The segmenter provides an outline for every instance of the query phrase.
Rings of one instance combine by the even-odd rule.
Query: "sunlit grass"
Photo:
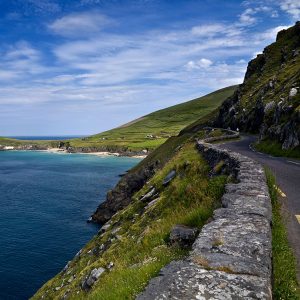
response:
[[[74,259],[71,264],[72,274],[76,274],[76,279],[70,284],[65,285],[62,289],[54,293],[53,289],[68,280],[68,276],[60,274],[42,288],[35,297],[36,299],[43,294],[50,299],[59,299],[70,288],[71,299],[132,299],[144,289],[150,279],[157,275],[160,269],[171,261],[178,259],[186,255],[188,251],[169,244],[169,236],[172,226],[179,224],[201,228],[212,214],[214,209],[219,206],[221,195],[223,194],[226,176],[216,176],[212,178],[208,178],[209,167],[196,149],[194,143],[187,143],[140,191],[136,193],[131,204],[112,218],[112,227],[102,236],[97,236],[89,243],[85,247],[80,259]],[[82,277],[95,267],[106,267],[109,262],[115,263],[113,269],[104,273],[96,283],[90,292],[83,292],[80,288]],[[155,186],[159,194],[159,200],[149,208],[145,209],[145,204],[139,200],[140,196],[146,193],[151,186]],[[87,254],[96,246],[109,241],[113,236],[114,240],[102,255],[98,256]],[[162,183],[164,178],[172,170],[176,170],[176,178],[165,188]],[[112,232],[118,227],[117,234]]]
[[[277,194],[275,178],[272,174],[270,170],[266,170],[267,180],[272,203],[273,214],[272,215],[272,233],[273,275],[273,293],[274,299],[300,299],[300,293],[296,273],[296,262],[292,250],[289,245],[287,236],[287,232],[281,212],[281,205]]]
[[[287,150],[282,149],[282,145],[276,141],[264,140],[265,141],[261,141],[258,143],[254,144],[255,149],[262,152],[276,156],[281,157],[279,156],[294,158],[300,159],[300,146],[297,147],[293,149],[285,149]]]

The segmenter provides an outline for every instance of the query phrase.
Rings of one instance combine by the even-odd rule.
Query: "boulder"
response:
[[[108,221],[107,223],[103,225],[100,229],[98,233],[101,234],[107,231],[110,227],[110,223]]]
[[[170,243],[173,244],[177,245],[183,248],[188,248],[192,245],[196,238],[198,233],[198,229],[196,228],[192,228],[182,225],[175,225],[172,229],[170,235]]]
[[[176,171],[175,170],[171,170],[168,174],[164,179],[163,181],[163,185],[166,186],[174,179],[176,175]]]
[[[107,266],[107,267],[109,270],[113,268],[114,267],[114,263],[112,262],[110,262]]]
[[[75,258],[81,257],[80,256],[82,253],[82,249],[81,249],[76,253]]]
[[[82,283],[82,289],[86,291],[90,289],[102,274],[103,273],[105,272],[105,269],[101,267],[99,268],[94,268],[90,273],[85,279]]]
[[[292,97],[296,96],[297,92],[298,92],[296,88],[291,88],[290,93],[289,91],[289,96]]]
[[[140,198],[141,201],[144,202],[148,202],[153,199],[154,196],[157,196],[156,188],[155,187],[151,187],[150,191],[149,189],[148,191],[145,195]]]
[[[71,261],[68,261],[68,262],[65,266],[62,271],[64,273],[69,269]]]
[[[160,198],[159,197],[155,199],[154,199],[148,203],[145,207],[145,211],[146,210],[155,205]]]

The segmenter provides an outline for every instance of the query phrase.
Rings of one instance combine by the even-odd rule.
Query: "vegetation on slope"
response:
[[[5,146],[17,146],[22,145],[22,141],[16,140],[18,139],[14,139],[8,138],[0,137],[0,145]]]
[[[274,299],[300,299],[300,293],[296,273],[296,261],[288,242],[286,229],[281,212],[281,205],[278,198],[275,179],[270,170],[266,170],[267,180],[272,203],[273,216],[272,217],[272,247],[273,261],[273,293]]]
[[[216,119],[215,126],[227,128],[229,126],[234,129],[238,128],[244,131],[256,133],[260,133],[261,139],[265,139],[274,140],[281,144],[283,149],[296,148],[300,143],[300,22],[298,22],[292,27],[278,33],[276,42],[265,48],[262,54],[259,54],[256,58],[249,62],[247,70],[243,84],[238,88],[234,95],[224,102]]]
[[[292,149],[282,149],[282,148],[281,144],[276,141],[268,140],[264,140],[258,142],[254,144],[255,149],[262,152],[273,155],[273,156],[295,158],[300,159],[300,146],[298,146]]]
[[[204,119],[197,120],[194,125],[180,132],[179,136],[172,137],[153,151],[135,167],[128,172],[125,176],[123,176],[114,189],[107,193],[106,201],[100,204],[92,216],[93,221],[102,224],[106,222],[119,210],[127,206],[131,202],[132,196],[135,192],[142,188],[143,185],[154,175],[156,171],[162,168],[179,150],[182,144],[190,140],[197,138],[209,137],[216,133],[209,130],[203,130],[207,123],[206,116]]]
[[[212,178],[208,177],[209,167],[206,162],[202,159],[193,142],[186,142],[182,147],[170,160],[144,187],[135,194],[130,205],[113,216],[109,222],[109,226],[105,232],[96,236],[83,248],[82,252],[69,263],[67,268],[43,286],[32,299],[40,299],[60,299],[67,295],[72,299],[133,299],[145,286],[152,277],[156,276],[161,268],[172,260],[177,259],[186,254],[186,250],[181,249],[169,243],[168,239],[172,225],[181,224],[201,228],[212,214],[213,210],[219,205],[219,200],[222,195],[227,176],[216,176]],[[86,276],[95,268],[104,267],[106,270],[95,283],[89,292],[83,291],[81,287]],[[146,192],[155,187],[159,195],[151,205],[140,200]],[[176,170],[176,176],[167,187],[163,186],[163,180],[171,170]],[[108,266],[112,262],[113,266],[110,270]]]
[[[39,149],[50,147],[57,147],[57,141],[47,140],[21,140],[10,138],[0,137],[0,148],[2,147],[9,146],[18,147],[22,147],[30,149],[29,146],[37,147]]]
[[[237,86],[232,86],[218,90],[205,96],[183,103],[157,111],[117,128],[105,132],[81,139],[77,139],[69,140],[71,147],[92,147],[105,148],[112,151],[140,151],[144,149],[153,150],[166,141],[169,137],[177,135],[183,128],[199,119],[219,107],[225,99],[232,95]]]

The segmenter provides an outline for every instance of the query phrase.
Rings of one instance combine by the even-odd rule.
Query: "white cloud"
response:
[[[73,13],[56,20],[52,23],[47,26],[53,33],[64,36],[70,37],[74,37],[78,38],[80,36],[84,36],[94,34],[100,32],[106,25],[113,23],[109,18],[103,15],[98,12],[86,12],[82,13]]]
[[[201,25],[193,27],[191,31],[192,33],[193,34],[200,37],[214,36],[224,31],[225,26],[224,26],[221,24],[210,24],[206,25]]]
[[[237,23],[237,25],[244,26],[249,26],[253,25],[259,21],[259,17],[261,16],[265,17],[265,15],[266,15],[272,18],[276,18],[278,17],[278,13],[276,9],[275,9],[272,4],[271,6],[268,0],[267,1],[255,1],[257,2],[251,1],[251,2],[246,1],[245,0],[244,5],[249,7],[248,8],[244,10],[244,11],[239,17],[239,23]],[[266,2],[267,5],[264,5],[264,2]]]
[[[253,59],[257,57],[258,55],[262,54],[262,51],[257,51],[253,53],[252,58]]]
[[[197,69],[206,69],[210,67],[213,63],[211,60],[204,58],[199,59],[201,60],[195,61],[189,61],[186,65],[186,66],[188,70]]]
[[[69,38],[60,43],[51,46],[53,57],[50,63],[43,59],[43,53],[24,40],[9,47],[1,47],[0,64],[0,105],[7,107],[11,105],[38,106],[59,106],[59,109],[68,111],[90,109],[102,111],[109,108],[123,111],[132,106],[136,116],[170,105],[183,100],[192,98],[222,87],[242,82],[247,65],[246,61],[254,53],[266,46],[279,28],[274,28],[262,33],[254,32],[236,23],[229,24],[223,23],[200,24],[182,29],[143,31],[136,33],[107,34],[102,28],[108,24],[97,23],[95,19],[86,19],[87,13],[66,16],[52,23],[51,30]],[[82,34],[84,25],[91,34],[77,35],[75,40],[75,26]],[[131,114],[125,116],[120,123],[135,117]]]
[[[216,24],[209,24],[196,26],[192,27],[191,32],[194,36],[201,37],[214,37],[219,35],[234,36],[240,35],[242,33],[241,29],[233,25],[229,25],[218,23],[214,23]]]
[[[200,26],[189,28],[179,31],[146,32],[141,35],[111,35],[104,34],[92,36],[88,39],[69,41],[54,47],[53,52],[56,57],[54,63],[60,67],[44,66],[41,59],[41,53],[25,42],[18,43],[7,50],[0,59],[0,64],[5,64],[7,72],[0,74],[0,78],[12,79],[16,77],[25,79],[24,85],[15,86],[12,91],[2,91],[3,95],[10,93],[9,99],[0,96],[0,103],[37,103],[52,102],[75,103],[79,101],[83,103],[95,102],[107,105],[120,105],[140,102],[140,98],[150,102],[159,99],[170,102],[174,94],[178,95],[179,99],[189,98],[203,90],[217,89],[229,84],[236,84],[242,81],[246,65],[246,61],[236,61],[226,64],[226,60],[236,56],[249,55],[262,48],[264,41],[262,37],[258,39],[257,35],[242,35],[243,30],[231,25],[221,24],[210,24],[209,37],[205,39],[197,38],[204,34]],[[249,46],[249,38],[254,41]],[[222,57],[223,62],[215,62]],[[31,81],[30,85],[26,84],[27,80]],[[219,33],[214,33],[213,28]],[[29,72],[33,77],[28,77]],[[146,92],[152,90],[150,94]]]
[[[298,20],[300,17],[300,4],[299,0],[283,0],[279,1],[280,8],[287,13],[291,15],[294,19]]]
[[[13,71],[7,70],[0,70],[0,80],[3,81],[11,81],[11,80],[16,78],[18,77],[18,73]]]
[[[41,58],[41,53],[30,45],[27,41],[20,41],[15,44],[8,47],[3,47],[0,53],[1,56],[0,61],[0,66],[1,70],[0,77],[3,80],[9,80],[19,78],[19,79],[23,78],[29,79],[28,75],[32,76],[33,75],[42,73],[48,70],[40,64]]]
[[[256,23],[256,19],[253,15],[257,12],[255,10],[251,8],[247,8],[240,16],[239,20],[242,26],[243,25],[251,25],[255,23]]]
[[[272,42],[276,40],[277,33],[282,30],[284,30],[290,27],[292,25],[287,25],[289,26],[276,26],[275,28],[271,28],[262,33],[258,34],[258,38],[260,38],[260,39]]]

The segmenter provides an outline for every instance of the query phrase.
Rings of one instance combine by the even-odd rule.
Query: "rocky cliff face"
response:
[[[154,163],[146,166],[137,170],[137,172],[131,172],[125,175],[114,188],[107,193],[106,197],[106,201],[100,204],[97,209],[92,216],[92,220],[98,223],[103,224],[109,220],[115,213],[127,206],[131,202],[131,198],[134,193],[141,189],[147,180],[154,175],[158,163]]]
[[[152,152],[134,168],[124,175],[115,187],[106,194],[106,201],[100,204],[92,216],[92,221],[98,223],[103,224],[109,220],[116,212],[126,207],[130,203],[135,192],[141,189],[144,185],[155,173],[158,169],[162,168],[165,164],[180,148],[180,146],[189,136],[187,133],[177,137],[173,137],[169,139],[162,145]]]
[[[265,48],[262,54],[259,54],[256,58],[249,62],[244,81],[239,87],[236,92],[223,103],[216,119],[214,125],[218,127],[228,127],[254,133],[260,133],[260,139],[268,139],[275,140],[281,143],[283,149],[288,149],[297,147],[300,143],[300,22],[297,22],[294,26],[286,30],[280,31],[277,36],[276,42]]]

